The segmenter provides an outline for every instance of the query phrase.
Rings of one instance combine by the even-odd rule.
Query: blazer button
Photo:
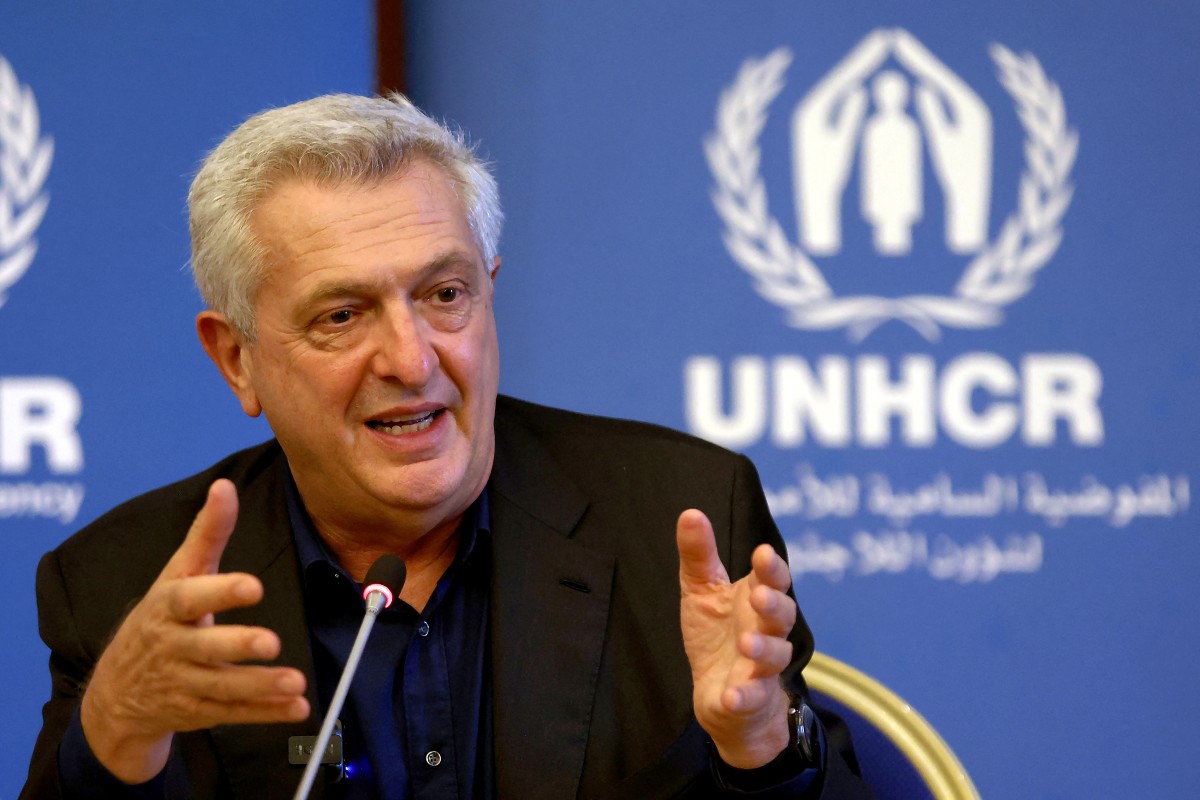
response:
[[[419,636],[423,637],[427,637],[430,631],[430,627],[428,621],[422,620],[419,624],[417,628],[417,632]]]
[[[437,767],[442,761],[442,756],[437,750],[431,750],[425,756],[425,760],[428,765],[432,767]]]

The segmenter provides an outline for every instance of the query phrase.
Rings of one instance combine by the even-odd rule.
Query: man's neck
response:
[[[438,581],[453,562],[457,553],[460,537],[458,532],[464,515],[460,514],[453,518],[445,520],[429,531],[418,536],[407,536],[395,533],[364,536],[362,530],[348,531],[344,527],[324,522],[315,515],[311,515],[316,530],[344,570],[361,583],[371,565],[382,555],[389,552],[405,562],[407,576],[399,598],[420,612],[432,595]]]

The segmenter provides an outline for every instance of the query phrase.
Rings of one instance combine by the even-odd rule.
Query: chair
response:
[[[874,679],[838,660],[819,652],[815,654],[803,673],[817,708],[829,710],[840,716],[849,728],[863,777],[881,800],[979,800],[979,794],[962,765],[946,743],[926,720],[901,698]]]

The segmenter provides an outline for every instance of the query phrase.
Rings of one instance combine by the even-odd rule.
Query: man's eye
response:
[[[353,318],[353,314],[352,310],[343,308],[345,309],[339,309],[328,314],[326,318],[329,322],[338,325],[344,324],[348,322]]]
[[[438,290],[435,294],[435,298],[442,303],[452,303],[461,296],[462,290],[456,287],[446,287]]]

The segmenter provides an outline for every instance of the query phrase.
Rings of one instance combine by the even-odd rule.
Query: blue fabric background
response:
[[[893,369],[907,355],[930,357],[940,367],[967,353],[991,353],[1016,368],[1028,354],[1072,353],[1094,362],[1102,376],[1103,443],[1087,447],[1073,444],[1062,425],[1052,447],[1030,447],[1018,437],[984,450],[957,445],[941,430],[933,447],[867,446],[782,448],[765,439],[745,447],[770,490],[794,485],[801,464],[822,477],[886,475],[895,488],[917,489],[944,471],[958,491],[978,490],[989,472],[1016,482],[1022,506],[994,517],[956,519],[933,514],[900,526],[862,510],[848,518],[777,516],[781,529],[795,547],[811,534],[855,556],[841,581],[812,572],[796,576],[798,596],[821,648],[882,680],[921,711],[953,746],[986,798],[1186,797],[1200,779],[1191,751],[1200,696],[1193,679],[1200,642],[1192,617],[1198,604],[1196,508],[1186,501],[1171,516],[1137,519],[1120,528],[1099,517],[1076,517],[1057,527],[1024,510],[1031,474],[1062,491],[1082,496],[1090,478],[1110,491],[1161,474],[1195,492],[1200,290],[1193,263],[1200,248],[1200,165],[1194,146],[1200,113],[1193,86],[1200,73],[1200,11],[1182,2],[837,3],[693,0],[621,6],[597,2],[409,3],[414,98],[473,133],[496,163],[508,214],[497,303],[504,360],[502,389],[522,397],[607,414],[638,417],[686,429],[684,366],[696,355],[716,356],[727,369],[733,356],[885,357]],[[1026,137],[987,48],[994,42],[1034,56],[1061,90],[1069,126],[1079,134],[1073,201],[1062,220],[1063,244],[997,328],[945,329],[932,344],[904,323],[888,322],[857,343],[841,329],[819,332],[789,328],[784,311],[762,298],[722,242],[724,225],[709,199],[715,182],[701,144],[714,129],[718,100],[744,62],[786,45],[795,54],[761,135],[761,170],[772,214],[795,243],[788,122],[793,108],[869,31],[897,26],[910,32],[978,93],[992,113],[995,153],[989,240],[1016,205]],[[942,197],[927,165],[925,222],[917,227],[912,258],[882,263],[856,213],[856,174],[845,200],[845,244],[839,256],[815,260],[833,286],[900,294],[939,285],[947,295],[967,261],[948,254],[941,240]],[[877,545],[893,533],[959,547],[1036,536],[1043,546],[1037,570],[966,582],[937,579],[919,558],[895,561],[898,571],[867,573],[862,533]]]
[[[81,525],[133,495],[192,473],[230,451],[270,436],[265,424],[247,420],[199,346],[191,320],[201,304],[186,269],[188,250],[185,201],[189,181],[204,154],[245,117],[268,106],[285,104],[329,91],[370,92],[374,85],[374,15],[369,2],[288,2],[112,3],[53,1],[5,5],[0,13],[0,54],[35,96],[43,135],[54,139],[54,156],[45,187],[50,204],[37,233],[38,255],[0,307],[0,379],[39,376],[63,379],[76,388],[83,404],[78,430],[85,462],[80,474],[52,474],[41,448],[35,448],[29,471],[0,475],[0,486],[56,481],[85,487],[81,513],[69,523],[28,516],[0,515],[0,539],[7,555],[0,569],[0,596],[5,601],[4,646],[0,648],[0,706],[7,722],[0,730],[0,798],[15,798],[24,778],[49,687],[45,648],[37,637],[33,578],[38,558]]]
[[[1102,373],[1103,443],[1079,447],[1060,429],[1052,447],[1032,447],[1017,437],[988,449],[965,448],[941,432],[931,448],[903,444],[781,447],[764,438],[745,446],[772,492],[794,485],[801,467],[821,478],[886,476],[896,488],[915,489],[945,473],[960,492],[979,487],[988,473],[1015,480],[1024,502],[1030,474],[1076,495],[1092,484],[1114,489],[1159,474],[1195,493],[1200,425],[1195,409],[1200,306],[1197,157],[1200,11],[1186,2],[907,3],[675,0],[646,4],[424,1],[408,3],[410,91],[418,102],[467,129],[496,163],[508,217],[498,292],[504,391],[536,401],[687,428],[685,369],[691,358],[712,355],[727,369],[734,356],[862,359],[928,357],[940,368],[967,353],[992,353],[1015,367],[1030,354],[1076,353]],[[200,304],[186,271],[185,188],[203,152],[256,110],[335,90],[366,92],[373,86],[370,6],[366,3],[42,3],[4,9],[0,53],[35,95],[43,133],[55,141],[37,257],[0,308],[0,380],[43,375],[67,381],[81,396],[82,472],[57,475],[36,447],[30,469],[0,474],[0,484],[70,482],[86,489],[81,511],[69,522],[0,513],[7,646],[0,649],[0,704],[11,722],[0,733],[0,798],[16,796],[48,689],[35,619],[33,579],[37,558],[81,525],[131,495],[192,472],[270,432],[244,417],[195,340],[191,319]],[[1198,605],[1196,509],[1176,495],[1173,514],[1115,526],[1102,517],[1076,517],[1057,527],[1022,506],[992,517],[955,519],[934,513],[900,525],[860,508],[848,517],[778,516],[790,546],[818,539],[853,556],[840,581],[812,571],[797,572],[797,593],[822,649],[877,677],[919,709],[953,746],[986,798],[1189,797],[1200,779],[1194,748],[1200,693],[1193,678],[1200,642],[1193,616]],[[943,330],[935,343],[893,320],[857,342],[840,329],[821,332],[792,329],[725,249],[702,142],[713,132],[717,103],[743,63],[786,45],[794,54],[759,141],[770,212],[795,243],[788,123],[791,110],[870,30],[897,27],[908,30],[979,94],[992,113],[995,149],[990,238],[1015,206],[1026,136],[987,50],[993,42],[1033,55],[1062,91],[1069,126],[1080,135],[1061,247],[996,328]],[[860,220],[847,211],[843,253],[815,261],[838,291],[904,292],[953,284],[966,262],[941,246],[941,195],[926,166],[926,212],[910,259],[881,263]],[[868,570],[864,544],[903,541],[964,548],[1014,535],[1043,545],[1036,570],[967,581],[934,577],[927,558],[896,558],[893,571]]]

